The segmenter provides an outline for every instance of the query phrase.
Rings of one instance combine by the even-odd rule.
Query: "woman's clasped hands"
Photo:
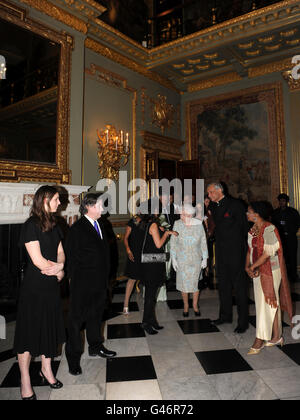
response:
[[[42,274],[49,276],[56,276],[59,282],[60,281],[63,279],[64,275],[64,270],[63,272],[64,265],[63,263],[59,263],[48,260],[48,262],[47,260],[48,266],[42,270],[41,271]]]

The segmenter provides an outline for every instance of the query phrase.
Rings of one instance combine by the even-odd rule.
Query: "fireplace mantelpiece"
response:
[[[34,194],[42,184],[11,183],[0,182],[0,224],[15,224],[24,223],[29,216],[30,211]],[[79,197],[81,193],[86,192],[89,188],[89,186],[84,186],[66,185],[64,184],[58,187],[68,191],[68,202],[65,209],[60,214],[66,219],[67,223],[71,225],[78,217],[79,213]]]

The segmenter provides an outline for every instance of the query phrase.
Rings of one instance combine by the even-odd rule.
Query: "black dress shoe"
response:
[[[102,344],[98,351],[90,351],[89,349],[89,356],[92,357],[96,357],[98,356],[104,358],[111,358],[116,356],[117,354],[116,352],[106,349]]]
[[[142,323],[141,326],[148,334],[153,335],[158,333],[158,331],[157,331],[150,325]]]
[[[245,328],[244,328],[237,326],[234,331],[234,333],[242,334],[246,332],[248,328],[249,327]]]
[[[151,325],[153,329],[154,328],[156,330],[162,330],[164,327],[157,324],[153,325]]]
[[[42,371],[40,371],[40,375],[42,384],[45,385],[45,384],[49,385],[51,389],[59,389],[63,387],[63,385],[60,381],[55,378],[56,380],[56,382],[52,384],[50,383],[49,382],[45,376]]]
[[[76,366],[78,367],[69,367],[69,373],[74,376],[78,376],[82,374],[82,370],[80,366]]]

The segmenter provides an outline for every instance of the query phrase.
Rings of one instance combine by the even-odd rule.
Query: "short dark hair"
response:
[[[80,205],[79,212],[80,210],[81,215],[84,215],[88,213],[88,208],[86,207],[91,207],[95,205],[99,199],[100,195],[98,194],[93,193],[89,193],[87,194],[86,194],[82,201]]]
[[[265,220],[269,220],[272,213],[273,209],[272,205],[269,202],[265,201],[257,201],[255,202],[251,202],[249,205],[254,211],[256,213],[263,219]]]
[[[277,198],[278,200],[278,201],[282,199],[287,200],[285,201],[289,202],[289,196],[287,194],[283,193],[279,194]]]

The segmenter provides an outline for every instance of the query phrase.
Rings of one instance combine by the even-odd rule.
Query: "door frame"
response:
[[[149,153],[158,152],[158,158],[163,159],[177,161],[183,160],[183,156],[182,151],[185,142],[174,138],[164,136],[154,133],[147,131],[141,131],[140,134],[143,141],[140,150],[140,173],[142,179],[146,180],[146,154]],[[147,200],[147,191],[141,191],[142,200]]]

